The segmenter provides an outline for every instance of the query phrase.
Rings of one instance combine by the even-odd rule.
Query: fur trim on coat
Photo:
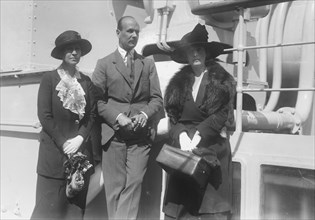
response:
[[[211,61],[206,64],[208,72],[208,82],[207,82],[204,96],[202,100],[202,104],[198,107],[210,116],[212,114],[223,108],[228,108],[229,113],[227,123],[226,121],[226,126],[231,126],[234,122],[234,108],[233,104],[236,91],[236,83],[234,79],[224,68],[214,61]],[[185,65],[181,70],[176,73],[170,81],[166,88],[164,100],[165,108],[168,115],[172,124],[176,124],[180,118],[183,111],[183,107],[186,99],[188,95],[192,92],[192,88],[194,81],[194,76],[193,71],[190,65]]]

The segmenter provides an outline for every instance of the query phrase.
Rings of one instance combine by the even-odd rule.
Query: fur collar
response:
[[[207,77],[204,78],[206,86],[205,92],[200,108],[209,115],[213,113],[224,105],[229,109],[229,121],[234,122],[233,104],[235,93],[236,88],[236,84],[234,78],[221,66],[217,62],[212,61],[207,64]],[[172,123],[176,124],[181,116],[183,109],[184,103],[187,97],[192,91],[192,86],[194,82],[194,77],[193,72],[190,66],[186,65],[173,76],[166,88],[164,100],[165,108],[168,115]],[[223,100],[221,97],[217,97],[222,94],[223,96]],[[218,93],[218,91],[222,91],[224,93]]]

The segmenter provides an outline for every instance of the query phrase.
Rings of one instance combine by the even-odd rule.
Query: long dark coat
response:
[[[37,169],[38,175],[36,193],[36,202],[34,210],[30,219],[42,219],[46,218],[53,219],[69,219],[69,217],[78,219],[82,218],[82,211],[85,207],[86,201],[86,197],[89,181],[89,175],[94,172],[92,167],[85,176],[85,183],[84,187],[80,193],[71,199],[66,198],[66,179],[64,163],[67,159],[62,147],[67,140],[80,134],[84,139],[79,151],[88,156],[88,160],[93,163],[91,142],[89,137],[96,115],[96,107],[94,86],[88,77],[80,73],[81,78],[78,80],[85,93],[86,104],[84,117],[80,120],[78,115],[64,108],[63,104],[60,100],[56,86],[61,80],[57,70],[44,74],[41,81],[38,94],[38,117],[42,126],[42,131],[40,132],[39,141],[40,142]]]
[[[172,146],[179,147],[179,134],[185,130],[191,138],[198,129],[202,138],[197,148],[205,153],[200,154],[206,159],[215,157],[219,159],[221,166],[221,174],[215,175],[214,180],[208,183],[205,189],[197,188],[183,176],[173,175],[169,176],[164,202],[163,212],[170,216],[176,217],[180,208],[184,206],[186,210],[193,214],[204,213],[214,213],[230,211],[231,207],[231,183],[232,179],[231,166],[231,152],[228,138],[224,138],[220,136],[220,132],[223,127],[228,126],[233,123],[233,102],[235,94],[235,79],[216,62],[212,61],[207,64],[208,72],[204,74],[197,96],[196,101],[193,100],[192,93],[192,86],[194,82],[194,76],[190,66],[186,66],[176,73],[167,86],[165,96],[165,108],[171,122],[170,136],[172,141]]]
[[[88,139],[96,116],[96,106],[94,85],[88,77],[80,73],[81,79],[77,79],[81,85],[85,93],[86,104],[84,117],[80,120],[78,115],[64,108],[57,94],[56,86],[61,80],[57,70],[46,73],[42,78],[38,94],[38,117],[42,126],[42,130],[40,133],[40,143],[37,169],[37,173],[44,176],[54,178],[65,178],[65,176],[63,164],[67,158],[63,151],[62,146],[68,139],[73,138],[78,135],[81,135],[84,139],[84,141],[80,148],[80,151],[89,156],[91,155],[91,146]],[[89,158],[92,163],[92,159],[90,156]]]

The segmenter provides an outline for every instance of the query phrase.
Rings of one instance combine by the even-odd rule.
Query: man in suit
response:
[[[154,61],[138,54],[134,49],[138,41],[140,27],[136,20],[130,16],[126,16],[121,18],[118,22],[116,33],[119,40],[118,48],[114,52],[98,61],[92,77],[92,81],[99,89],[102,95],[98,103],[98,113],[103,120],[102,127],[102,143],[103,147],[102,164],[103,173],[108,215],[109,219],[136,219],[141,193],[141,186],[147,166],[151,144],[156,132],[157,125],[163,108],[163,103],[159,81]]]

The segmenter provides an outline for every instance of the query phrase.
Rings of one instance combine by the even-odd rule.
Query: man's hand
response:
[[[139,127],[141,128],[145,127],[147,123],[147,119],[145,115],[142,113],[140,113],[136,115],[131,118],[133,123],[133,128],[135,132]]]
[[[120,126],[121,127],[126,129],[127,130],[131,131],[133,128],[133,124],[131,118],[130,118],[123,114],[122,114],[118,116],[117,121]]]

